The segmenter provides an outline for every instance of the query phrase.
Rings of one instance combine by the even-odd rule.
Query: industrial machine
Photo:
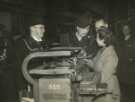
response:
[[[37,102],[91,102],[98,96],[102,94],[106,94],[107,92],[107,85],[105,84],[93,83],[93,80],[94,72],[90,72],[86,74],[79,74],[81,73],[79,68],[78,67],[78,63],[80,58],[78,56],[81,50],[81,48],[75,47],[76,48],[68,47],[61,47],[59,48],[53,48],[47,51],[36,52],[32,53],[26,57],[22,65],[22,70],[24,77],[33,87],[33,93],[34,101]],[[34,59],[36,58],[42,58],[44,61],[45,62],[41,65],[35,68],[30,69],[28,68],[30,60]],[[89,78],[85,78],[88,74]],[[83,68],[82,71],[84,70]]]

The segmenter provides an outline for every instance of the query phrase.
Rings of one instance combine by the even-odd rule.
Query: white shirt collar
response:
[[[78,32],[75,33],[75,34],[79,42],[80,41],[81,41],[83,37],[78,34]]]
[[[40,42],[42,41],[41,37],[40,39],[34,36],[35,35],[32,36],[31,34],[31,36],[35,41]]]

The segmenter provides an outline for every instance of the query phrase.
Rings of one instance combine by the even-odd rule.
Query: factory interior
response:
[[[135,0],[0,0],[0,81],[0,102],[135,102],[135,41]],[[101,97],[104,96],[110,101],[97,99],[98,95],[92,92],[91,96],[85,92],[84,93],[80,91],[81,87],[83,87],[85,79],[77,79],[80,78],[80,72],[83,72],[83,69],[79,69],[79,73],[77,77],[75,72],[69,75],[66,64],[72,59],[72,62],[70,66],[76,68],[76,66],[80,68],[84,64],[82,62],[77,65],[74,58],[82,59],[76,55],[82,51],[80,47],[85,48],[87,43],[80,44],[80,42],[74,43],[72,40],[76,40],[70,31],[73,31],[76,24],[79,30],[78,20],[86,13],[90,15],[89,16],[92,20],[90,26],[91,32],[94,36],[97,42],[97,36],[101,30],[101,33],[105,33],[110,31],[114,37],[114,47],[117,57],[114,61],[119,60],[115,64],[117,63],[117,70],[112,75],[118,78],[120,94],[112,96],[113,92],[106,95],[106,93],[102,93]],[[28,37],[29,35],[29,31],[33,29],[31,25],[33,24],[35,19],[38,19],[38,21],[42,21],[44,29],[45,34],[44,39],[47,44],[41,43],[44,44],[43,48],[37,47],[41,50],[33,54],[36,50],[29,45],[29,41],[25,41],[25,36]],[[44,59],[45,56],[47,58],[52,57],[45,62],[44,62],[43,67],[47,67],[46,71],[38,71],[38,75],[36,76],[28,74],[28,69],[22,67],[29,67],[25,64],[28,64],[27,60],[31,60],[33,57],[31,56],[37,56]],[[129,24],[129,30],[126,31],[132,34],[132,38],[128,42],[122,34],[124,31],[123,25],[128,26]],[[87,45],[89,51],[93,51],[91,59],[93,61],[95,57],[92,56],[98,56],[98,52],[101,48],[101,45],[98,49],[97,54],[93,44],[88,47]],[[100,27],[102,28],[96,31],[95,25],[97,21],[103,19],[105,24]],[[62,70],[58,67],[58,72],[53,70],[55,65],[56,67],[59,63],[64,66]],[[21,39],[26,44],[25,48],[22,43],[20,43]],[[26,47],[31,51],[27,54],[22,52],[28,51]],[[67,38],[71,35],[71,41],[68,41]],[[110,73],[110,69],[106,69],[106,73]],[[31,84],[24,88],[27,82]],[[91,39],[91,35],[87,35],[88,39]],[[109,67],[114,63],[112,62],[107,66]],[[89,21],[84,22],[87,18],[81,22],[89,23]],[[33,67],[37,62],[33,61]],[[82,76],[88,76],[84,72]],[[73,89],[79,90],[79,94],[78,96],[78,91],[74,91]],[[33,82],[33,78],[38,81]],[[104,89],[104,84],[100,86]],[[76,78],[71,78],[71,76],[75,76]],[[108,59],[105,63],[109,63]],[[114,99],[110,100],[110,96]],[[41,73],[44,74],[41,78]],[[77,89],[79,84],[80,89]],[[46,48],[45,51],[41,49]],[[40,59],[37,61],[41,63]],[[48,67],[52,70],[50,72]],[[26,82],[22,83],[24,79]],[[30,53],[31,55],[26,58]],[[39,43],[35,45],[39,46]],[[68,42],[68,45],[64,44]],[[58,62],[62,59],[62,62]],[[111,85],[115,85],[112,82]],[[25,89],[22,91],[22,87]],[[30,33],[31,34],[37,34],[35,33]],[[52,82],[54,84],[49,84]],[[116,88],[116,93],[118,91]],[[21,98],[24,96],[26,98]],[[71,52],[71,55],[68,54]],[[81,28],[83,32],[83,28]],[[7,53],[7,55],[3,54]],[[113,57],[116,55],[112,55]]]

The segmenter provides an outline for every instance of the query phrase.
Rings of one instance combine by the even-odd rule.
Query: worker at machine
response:
[[[113,44],[112,37],[112,33],[109,29],[105,27],[101,27],[98,31],[97,29],[97,36],[96,40],[98,45],[100,48],[100,49],[95,57],[91,60],[87,60],[88,64],[89,65],[96,71],[101,73],[101,83],[107,83],[108,87],[108,91],[112,94],[108,94],[100,96],[94,100],[96,101],[94,102],[120,102],[120,93],[119,84],[117,79],[116,72],[117,68],[116,70],[118,63],[118,57],[115,51]]]
[[[60,38],[62,39],[61,42],[62,40],[61,44],[64,46],[80,47],[81,47],[85,50],[83,51],[86,51],[87,55],[91,55],[93,57],[96,53],[98,49],[95,38],[95,34],[91,31],[93,30],[92,28],[92,24],[93,20],[92,16],[90,12],[86,12],[82,14],[77,18],[76,22],[75,20],[75,25],[72,31],[69,31],[65,39],[64,35]]]
[[[97,82],[97,78],[95,78],[101,75],[94,73],[93,75],[92,72],[94,72],[90,70],[89,66],[86,65],[85,61],[81,60],[84,58],[88,57],[93,58],[96,54],[98,50],[98,47],[96,41],[96,33],[93,32],[93,18],[91,13],[89,12],[84,12],[76,19],[74,28],[72,29],[74,30],[69,31],[66,36],[67,37],[61,36],[62,42],[60,43],[64,46],[77,47],[81,47],[82,49],[79,54],[78,57],[80,57],[80,58],[77,63],[77,72],[80,76],[81,80],[92,80],[96,83]],[[78,96],[74,96],[76,97],[75,102],[79,101]],[[79,86],[75,85],[74,84],[74,88],[76,88]],[[76,90],[75,94],[78,93]]]
[[[22,97],[23,95],[22,89],[23,91],[25,90],[27,91],[28,90],[27,85],[27,83],[23,77],[21,69],[21,66],[24,59],[27,55],[33,52],[44,50],[46,47],[47,49],[47,43],[45,39],[43,39],[44,37],[44,35],[46,31],[44,23],[44,20],[41,18],[34,18],[30,20],[29,25],[29,34],[26,34],[26,36],[22,38],[17,41],[16,42],[16,53],[17,59],[16,63],[17,67],[17,85],[18,90],[21,94]],[[42,64],[42,61],[36,61],[40,59],[34,59],[36,60],[30,62],[33,64],[30,64],[30,68],[33,68],[37,66]],[[27,96],[26,93],[25,96]]]
[[[60,43],[64,46],[77,47],[81,47],[82,49],[79,55],[77,56],[82,57],[91,57],[91,58],[95,56],[98,50],[98,47],[96,41],[96,33],[93,32],[93,24],[92,26],[93,21],[93,17],[92,17],[93,15],[89,12],[84,12],[76,19],[74,28],[73,29],[73,30],[68,32],[66,37],[65,39],[63,35],[61,39],[62,42]],[[83,60],[79,60],[77,64],[79,73],[83,74],[82,77],[83,75],[86,79],[86,73],[89,72],[90,67],[89,69],[86,65],[85,67],[85,62]],[[87,75],[88,79],[90,77],[89,74]]]

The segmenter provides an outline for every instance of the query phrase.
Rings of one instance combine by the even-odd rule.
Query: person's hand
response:
[[[93,68],[93,61],[90,59],[83,59],[84,62],[89,66]]]
[[[86,57],[87,54],[85,50],[83,48],[78,55],[78,57],[83,58],[81,57]]]

